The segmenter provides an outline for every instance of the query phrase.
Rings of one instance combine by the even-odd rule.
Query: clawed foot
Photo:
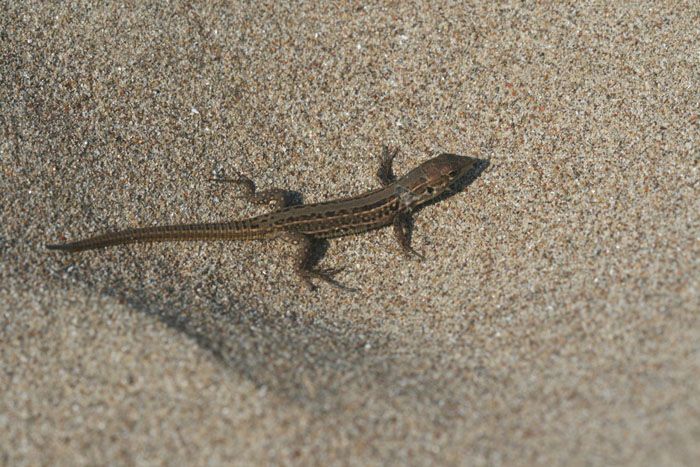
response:
[[[384,146],[382,155],[380,159],[380,166],[377,172],[376,176],[382,186],[386,186],[397,180],[392,171],[392,166],[393,160],[398,153],[398,148],[391,150],[388,146]]]
[[[355,290],[344,285],[332,278],[345,269],[341,267],[339,268],[320,268],[298,271],[299,274],[312,291],[318,287],[313,283],[311,279],[316,279],[321,280],[335,287],[345,290]]]
[[[252,196],[255,194],[256,188],[255,183],[249,178],[238,172],[234,171],[236,178],[210,178],[209,181],[220,183],[230,183],[241,186],[243,191],[244,191],[244,195],[237,196],[234,198],[244,198]]]
[[[403,255],[407,258],[410,259],[414,259],[418,261],[423,261],[425,260],[425,256],[420,253],[419,253],[409,246],[408,249],[404,248],[402,248]]]
[[[246,199],[247,201],[257,205],[266,205],[273,209],[278,209],[286,207],[289,203],[287,193],[285,190],[275,188],[257,192],[255,183],[249,178],[235,171],[236,178],[211,178],[210,181],[218,182],[231,183],[240,186],[244,194],[235,196],[234,199]]]

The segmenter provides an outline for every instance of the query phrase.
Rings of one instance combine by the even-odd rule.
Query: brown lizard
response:
[[[313,288],[312,278],[326,281],[335,286],[341,286],[331,277],[342,269],[321,269],[313,267],[313,240],[331,238],[355,234],[393,224],[395,236],[403,251],[421,257],[410,245],[410,213],[419,205],[437,197],[478,162],[475,158],[444,153],[423,163],[398,180],[393,176],[391,167],[398,150],[391,151],[385,146],[377,176],[382,187],[354,197],[317,203],[288,206],[286,192],[277,188],[256,193],[255,184],[246,177],[239,175],[237,179],[213,179],[241,185],[246,193],[244,197],[257,204],[268,204],[277,210],[255,217],[226,222],[154,226],[115,231],[68,243],[47,245],[47,249],[74,252],[132,243],[174,241],[249,240],[281,238],[299,247],[296,262],[296,272]]]

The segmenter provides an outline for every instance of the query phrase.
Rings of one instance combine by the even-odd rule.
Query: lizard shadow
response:
[[[391,366],[378,363],[377,349],[385,349],[391,340],[390,336],[364,329],[361,335],[351,332],[353,324],[327,320],[324,316],[302,317],[293,309],[274,310],[230,296],[222,304],[217,296],[195,298],[193,288],[187,287],[164,295],[157,290],[116,285],[110,293],[135,310],[158,320],[170,328],[191,338],[198,346],[207,351],[229,371],[239,374],[259,388],[268,389],[278,396],[316,411],[326,412],[343,404],[338,397],[345,391],[338,381],[348,378],[359,381],[391,379]],[[181,274],[176,274],[173,282],[187,283],[188,278]]]

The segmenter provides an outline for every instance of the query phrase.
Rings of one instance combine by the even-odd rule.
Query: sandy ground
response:
[[[303,465],[690,465],[700,457],[700,61],[698,2],[595,2],[591,5],[529,2],[354,3],[276,2],[8,2],[0,10],[0,255],[0,464],[11,465],[296,464]],[[357,194],[377,186],[374,175],[383,143],[402,148],[394,169],[401,174],[435,154],[451,152],[491,161],[475,179],[462,183],[458,192],[417,212],[412,245],[427,257],[423,263],[403,257],[389,229],[329,242],[320,264],[346,268],[337,278],[357,293],[324,286],[311,293],[292,273],[293,248],[281,242],[170,244],[130,246],[72,255],[45,251],[45,244],[127,226],[228,219],[264,212],[235,197],[235,188],[207,181],[240,170],[265,187],[294,189],[307,202]]]

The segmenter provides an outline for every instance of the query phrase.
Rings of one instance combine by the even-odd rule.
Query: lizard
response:
[[[345,288],[332,278],[343,268],[314,268],[313,241],[357,234],[391,225],[399,245],[407,256],[423,257],[410,246],[411,214],[418,206],[435,198],[447,190],[449,186],[468,172],[480,160],[472,157],[443,153],[424,162],[398,179],[392,173],[392,163],[398,151],[385,146],[377,174],[381,187],[356,196],[317,203],[289,205],[285,191],[277,188],[256,192],[255,182],[237,172],[237,178],[211,179],[220,182],[229,182],[239,185],[244,193],[243,197],[256,204],[267,204],[275,210],[255,217],[233,220],[227,222],[163,225],[114,231],[67,243],[46,245],[47,249],[76,252],[132,243],[175,241],[254,240],[280,238],[298,247],[295,263],[295,272],[313,289],[312,278]]]

